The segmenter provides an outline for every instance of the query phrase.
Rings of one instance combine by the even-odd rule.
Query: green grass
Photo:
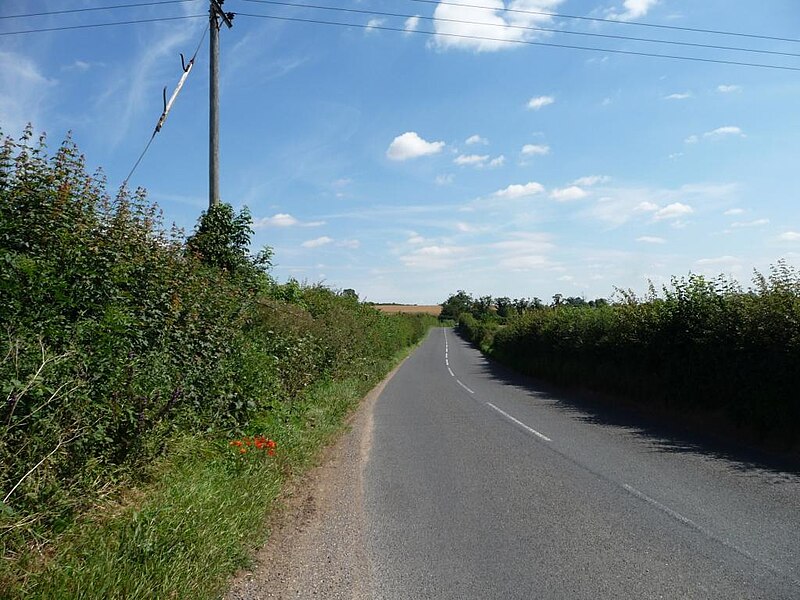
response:
[[[138,491],[128,491],[127,498],[90,511],[52,545],[57,550],[45,560],[17,559],[12,586],[0,593],[3,598],[68,598],[72,599],[113,598],[219,598],[229,577],[237,569],[247,565],[252,551],[267,539],[267,517],[275,507],[284,482],[312,466],[320,449],[341,431],[344,420],[363,396],[387,371],[411,351],[406,348],[368,378],[323,382],[310,386],[299,400],[290,406],[282,405],[255,418],[250,432],[273,438],[278,444],[275,457],[239,454],[226,440],[185,437],[174,440],[167,455],[156,468],[152,483]]]

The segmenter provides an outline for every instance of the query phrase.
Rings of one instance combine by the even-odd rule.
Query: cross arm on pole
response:
[[[210,0],[210,5],[213,16],[218,16],[228,28],[232,28],[232,20],[234,16],[234,13],[227,13],[223,11],[222,6],[225,0]]]

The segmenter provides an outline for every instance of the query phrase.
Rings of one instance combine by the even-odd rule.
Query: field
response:
[[[441,305],[415,305],[393,304],[375,304],[373,307],[385,313],[397,313],[420,314],[429,314],[437,317],[441,311]]]

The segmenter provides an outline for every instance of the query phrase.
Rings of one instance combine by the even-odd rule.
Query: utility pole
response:
[[[210,20],[210,84],[209,107],[209,208],[216,206],[220,203],[219,186],[219,55],[219,39],[220,19],[230,29],[232,25],[233,13],[225,13],[222,9],[223,0],[210,0],[209,16]]]

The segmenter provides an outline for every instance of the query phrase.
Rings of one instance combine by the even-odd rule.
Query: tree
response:
[[[471,295],[462,290],[460,290],[449,296],[447,300],[441,304],[442,308],[439,318],[443,320],[452,320],[457,321],[462,313],[471,313],[473,306],[473,299]]]

